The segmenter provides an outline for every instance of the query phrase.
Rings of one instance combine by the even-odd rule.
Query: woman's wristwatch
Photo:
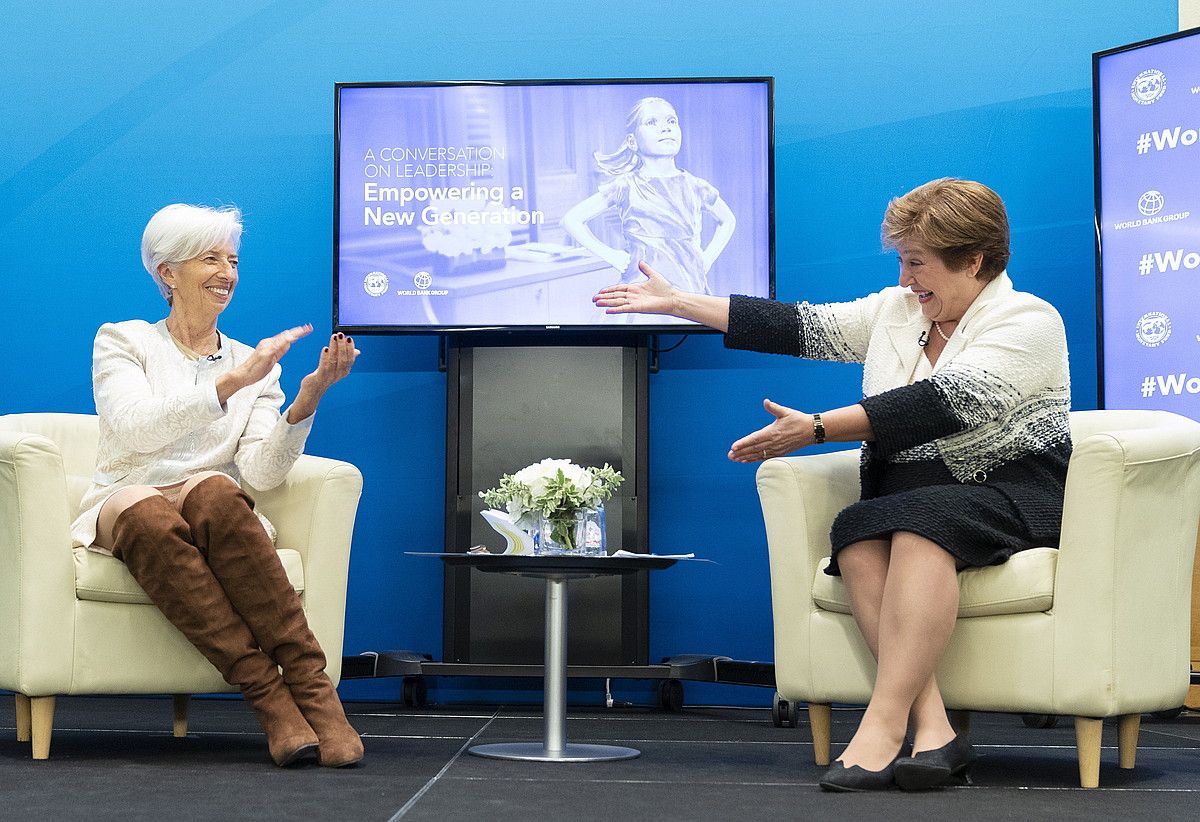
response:
[[[823,444],[826,439],[826,434],[824,425],[820,414],[815,412],[812,416],[814,429],[814,444]]]

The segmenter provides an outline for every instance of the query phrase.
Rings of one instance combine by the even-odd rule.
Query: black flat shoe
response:
[[[920,752],[908,757],[899,758],[894,764],[894,777],[896,785],[905,791],[926,790],[946,786],[954,777],[964,773],[976,756],[965,734],[958,734],[947,744],[937,749]]]
[[[895,765],[901,759],[897,757],[880,771],[871,771],[856,765],[847,767],[841,761],[835,761],[829,768],[819,784],[822,790],[833,792],[855,792],[889,790],[895,787],[893,776]]]

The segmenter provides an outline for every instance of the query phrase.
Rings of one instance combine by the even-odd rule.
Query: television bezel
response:
[[[1100,109],[1100,64],[1103,59],[1122,53],[1181,39],[1200,35],[1200,27],[1195,27],[1092,53],[1093,150],[1094,186],[1094,247],[1096,284],[1097,408],[1105,409],[1105,332],[1103,306],[1102,215]]]
[[[341,139],[341,90],[352,88],[412,88],[494,86],[554,86],[753,83],[765,84],[767,93],[767,153],[768,297],[774,299],[776,291],[775,246],[774,76],[762,76],[514,79],[504,80],[430,80],[337,82],[334,86],[333,238],[332,261],[332,327],[335,332],[359,335],[450,335],[461,336],[528,335],[570,339],[578,336],[611,337],[615,340],[640,335],[684,335],[696,333],[719,333],[717,329],[697,324],[644,323],[600,325],[564,325],[544,324],[522,325],[348,325],[339,323],[340,175]]]

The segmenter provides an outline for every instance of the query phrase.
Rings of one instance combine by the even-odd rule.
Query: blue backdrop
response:
[[[781,299],[846,299],[896,282],[895,259],[879,252],[878,226],[887,200],[930,178],[951,175],[983,180],[1006,198],[1013,226],[1012,279],[1057,306],[1067,322],[1076,408],[1096,407],[1090,52],[1175,30],[1176,0],[1074,0],[1048,4],[1001,0],[988,4],[881,2],[732,4],[709,0],[548,4],[494,0],[444,4],[218,0],[203,4],[117,1],[101,5],[18,0],[5,15],[9,33],[0,61],[0,116],[5,135],[0,160],[0,257],[8,344],[0,362],[0,411],[92,411],[89,368],[93,332],[103,321],[162,317],[165,305],[140,265],[138,245],[146,219],[166,202],[235,203],[245,211],[242,283],[221,328],[246,342],[306,320],[317,329],[285,358],[284,389],[292,396],[330,325],[333,82],[370,80],[775,75],[777,292]],[[651,383],[651,534],[656,551],[693,550],[719,563],[661,573],[652,582],[652,656],[705,652],[766,661],[772,657],[768,567],[752,469],[724,458],[729,442],[766,422],[762,397],[812,411],[858,400],[860,369],[723,350],[719,337],[696,337],[664,357]],[[366,478],[351,564],[345,652],[404,647],[441,654],[441,568],[402,552],[442,545],[445,389],[433,338],[362,338],[360,365],[322,404],[308,451],[355,462]],[[757,689],[691,685],[688,700],[762,704],[770,695]],[[397,680],[344,683],[349,698],[395,698]],[[477,680],[442,685],[451,694],[491,687]],[[629,693],[643,699],[650,691],[631,682]]]

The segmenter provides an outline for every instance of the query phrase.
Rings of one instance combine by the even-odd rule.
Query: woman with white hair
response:
[[[327,389],[348,374],[358,354],[350,337],[333,334],[314,371],[303,378],[295,400],[282,415],[279,360],[295,341],[312,332],[310,324],[291,328],[249,347],[220,333],[216,321],[236,292],[242,224],[238,210],[172,204],[158,211],[147,224],[142,241],[142,261],[167,301],[169,314],[157,323],[133,320],[102,325],[95,337],[92,380],[100,430],[96,473],[71,532],[75,543],[122,560],[157,607],[252,705],[267,736],[271,758],[282,767],[317,752],[321,765],[340,767],[360,761],[364,749],[325,670],[326,661],[277,556],[268,522],[256,513],[240,482],[265,490],[279,484],[302,452],[317,406]]]

